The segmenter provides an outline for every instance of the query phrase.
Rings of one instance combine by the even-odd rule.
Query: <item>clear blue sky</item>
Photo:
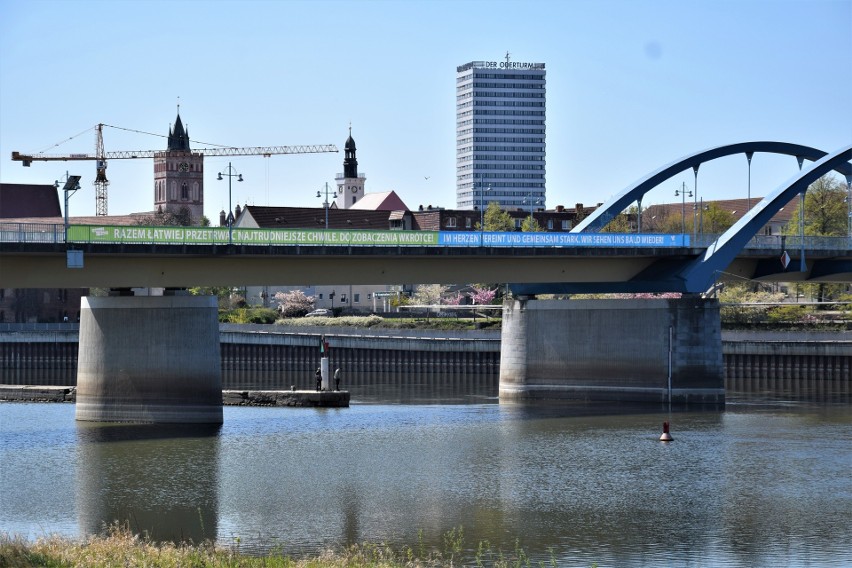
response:
[[[83,175],[83,189],[72,199],[71,214],[94,215],[94,162],[36,162],[28,169],[10,160],[11,151],[59,153],[94,152],[94,129],[55,148],[55,144],[101,123],[165,135],[176,116],[176,103],[193,140],[233,146],[336,144],[341,153],[232,159],[246,181],[233,187],[234,202],[288,206],[321,206],[315,192],[342,170],[342,150],[350,122],[368,192],[395,190],[411,209],[426,204],[455,208],[455,66],[474,60],[500,60],[508,50],[513,60],[547,64],[547,206],[599,203],[649,172],[684,155],[717,145],[750,140],[776,140],[811,145],[830,152],[852,142],[852,0],[613,1],[244,1],[80,1],[0,0],[0,180],[9,183],[51,183],[67,171]],[[149,211],[153,206],[153,168],[151,159],[110,161],[109,214]],[[698,194],[705,199],[745,197],[748,182],[745,156],[736,156],[701,166]],[[756,155],[752,167],[752,196],[762,196],[795,173],[795,159]],[[228,159],[206,158],[205,213],[214,223],[228,202],[227,181],[215,181]],[[106,150],[165,149],[166,139],[107,128]],[[649,193],[642,205],[675,201],[674,190],[683,182],[693,186],[692,170]]]

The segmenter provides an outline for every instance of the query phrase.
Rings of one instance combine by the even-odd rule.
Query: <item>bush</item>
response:
[[[247,324],[251,323],[256,324],[271,324],[275,322],[278,316],[277,311],[270,308],[241,308],[232,310],[220,310],[219,315],[219,321],[223,323]]]
[[[805,306],[797,305],[787,305],[773,308],[767,311],[767,319],[773,323],[779,323],[802,322],[806,321],[807,316],[811,315],[811,309]]]
[[[360,328],[368,328],[380,325],[385,321],[381,316],[374,315],[368,316],[352,316],[330,317],[292,318],[281,318],[274,322],[279,325],[285,325],[297,327],[328,326],[353,327]]]

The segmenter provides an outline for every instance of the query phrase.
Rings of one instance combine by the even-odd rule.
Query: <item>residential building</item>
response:
[[[546,114],[545,63],[511,62],[507,53],[504,61],[473,61],[457,67],[456,90],[456,125],[457,209],[473,210],[486,207],[489,202],[496,201],[505,209],[526,208],[546,208],[545,128]]]

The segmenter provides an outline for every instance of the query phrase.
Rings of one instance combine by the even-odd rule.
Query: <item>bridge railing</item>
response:
[[[802,237],[790,235],[757,235],[750,240],[744,248],[755,250],[798,250],[802,248]],[[852,250],[852,238],[848,237],[816,236],[804,236],[805,250]],[[700,234],[692,237],[692,243],[694,248],[707,248],[721,236],[717,234]]]
[[[65,242],[65,227],[61,224],[8,222],[0,222],[0,242],[24,243],[60,244]],[[798,236],[764,235],[757,235],[749,241],[744,249],[757,250],[785,250],[794,251],[802,248],[802,237]],[[852,250],[852,237],[804,236],[805,250]],[[691,248],[708,248],[721,235],[706,234],[691,235]],[[216,231],[228,231],[220,227],[214,228],[198,228]],[[75,240],[75,242],[88,242],[86,241]],[[425,241],[423,245],[430,246]],[[399,230],[392,233],[399,234]],[[174,244],[183,244],[178,241]],[[209,239],[211,243],[216,241]],[[127,242],[139,242],[131,240]]]
[[[0,223],[0,242],[33,243],[65,243],[65,232],[64,225],[58,224],[24,223],[10,223]]]

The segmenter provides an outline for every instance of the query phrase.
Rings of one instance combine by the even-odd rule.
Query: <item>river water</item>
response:
[[[225,407],[222,427],[206,428],[88,424],[75,422],[73,404],[0,403],[0,531],[34,538],[52,533],[75,537],[97,532],[116,518],[159,539],[208,539],[255,554],[277,549],[297,556],[366,541],[442,551],[449,531],[462,529],[468,554],[486,540],[494,553],[523,549],[533,563],[554,561],[564,566],[852,566],[852,408],[848,391],[795,398],[780,393],[729,393],[726,410],[675,412],[659,409],[580,405],[530,406],[499,404],[494,393],[448,392],[426,398],[395,390],[356,391],[349,409],[311,409]],[[671,420],[674,443],[658,442],[663,420]]]

